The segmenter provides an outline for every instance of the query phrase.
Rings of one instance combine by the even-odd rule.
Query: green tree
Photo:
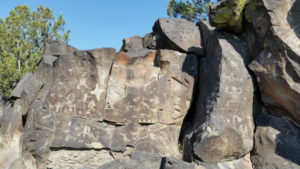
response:
[[[17,84],[21,77],[27,72],[32,72],[36,70],[37,64],[40,59],[43,49],[44,41],[47,39],[52,39],[61,40],[67,42],[69,41],[69,36],[70,30],[65,31],[64,28],[65,22],[61,14],[55,21],[52,11],[47,7],[39,6],[37,10],[31,12],[27,5],[22,6],[16,6],[5,20],[0,19],[0,95],[5,99],[9,98],[10,93]]]
[[[209,7],[212,3],[212,1],[210,0],[170,0],[167,11],[168,16],[173,17],[180,17],[186,19],[190,21],[196,22],[200,20],[201,19],[207,19],[207,15],[209,8]]]

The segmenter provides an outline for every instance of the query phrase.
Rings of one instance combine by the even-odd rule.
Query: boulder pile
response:
[[[183,19],[161,18],[156,21],[153,27],[153,32],[147,34],[143,37],[135,36],[124,39],[120,51],[110,48],[87,50],[79,50],[62,42],[46,39],[43,55],[36,71],[25,75],[11,94],[11,98],[4,108],[0,108],[0,125],[1,137],[6,138],[18,136],[21,150],[15,152],[0,145],[0,168],[28,168],[24,154],[32,156],[35,162],[34,167],[40,169],[59,169],[63,168],[86,169],[260,169],[272,169],[276,168],[293,169],[300,168],[300,10],[300,0],[248,0],[222,0],[211,7],[209,15],[210,23],[200,20],[196,25]]]

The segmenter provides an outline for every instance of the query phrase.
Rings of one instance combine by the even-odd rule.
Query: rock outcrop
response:
[[[211,26],[205,21],[201,21],[195,25],[183,19],[165,18],[158,19],[153,26],[153,31],[142,37],[136,36],[125,38],[120,51],[110,48],[79,50],[62,42],[46,39],[44,51],[36,71],[25,75],[11,94],[11,98],[6,103],[2,112],[0,106],[0,168],[37,168],[42,169],[47,168],[56,169],[67,168],[84,169],[182,169],[267,169],[280,168],[291,169],[300,168],[300,127],[300,80],[299,0],[286,1],[242,0],[223,0],[211,7],[209,15]]]
[[[252,117],[253,109],[254,89],[252,79],[245,65],[247,58],[246,48],[242,42],[235,40],[232,36],[216,32],[208,39],[205,58],[201,59],[200,70],[199,90],[197,107],[194,113],[194,135],[191,141],[193,152],[197,157],[206,162],[218,162],[240,158],[252,150],[254,126]]]
[[[252,26],[253,25],[255,41],[261,45],[260,50],[256,52],[257,54],[249,67],[256,75],[260,90],[263,102],[272,112],[274,114],[285,116],[290,118],[299,125],[300,123],[300,59],[300,37],[299,26],[300,28],[299,15],[300,4],[299,0],[289,1],[286,0],[276,1],[253,0],[249,2],[247,9],[247,13]],[[252,48],[254,44],[249,41],[248,45]]]
[[[153,29],[159,36],[162,41],[171,49],[185,52],[194,53],[200,55],[202,55],[201,37],[199,28],[194,25],[193,23],[188,21],[184,19],[178,19],[176,20],[168,18],[162,18],[157,20],[153,28]]]
[[[253,167],[254,169],[267,168],[299,168],[300,150],[300,131],[298,127],[287,119],[282,118],[263,114],[258,116],[256,122],[257,126],[255,134],[255,145],[252,156]]]
[[[162,156],[169,155],[180,157],[177,142],[183,119],[188,110],[192,97],[194,80],[197,75],[198,64],[197,57],[192,54],[183,54],[175,51],[163,50],[149,52],[143,57],[129,57],[123,52],[117,53],[112,49],[98,49],[87,51],[79,51],[67,45],[51,41],[46,44],[47,55],[57,57],[54,64],[50,65],[42,61],[33,78],[40,74],[47,66],[49,70],[43,77],[48,80],[42,85],[28,109],[28,114],[23,137],[23,144],[26,150],[43,160],[50,160],[43,163],[53,168],[67,167],[62,165],[60,159],[72,158],[78,149],[89,149],[75,156],[80,159],[73,163],[86,164],[85,157],[106,155],[108,157],[88,159],[91,164],[95,161],[109,162],[116,157],[110,155],[111,151],[124,157],[124,152],[139,151],[155,152]],[[60,52],[52,54],[49,49],[56,51],[66,48],[71,49],[66,53]]]

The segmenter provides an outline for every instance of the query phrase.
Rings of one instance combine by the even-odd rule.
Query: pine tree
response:
[[[44,41],[47,39],[52,39],[61,40],[67,42],[69,41],[69,36],[70,30],[65,31],[64,28],[65,22],[61,14],[56,21],[52,12],[48,7],[39,6],[37,10],[31,12],[27,5],[22,6],[16,6],[5,20],[0,19],[0,97],[6,99],[9,97],[10,93],[17,84],[21,77],[27,72],[32,72],[36,70],[37,64],[40,59],[43,49]]]
[[[180,17],[186,19],[190,21],[195,22],[199,21],[201,19],[207,19],[207,15],[209,8],[209,7],[212,3],[212,1],[208,0],[183,0],[178,1],[174,0],[170,0],[167,11],[168,16],[173,17]]]

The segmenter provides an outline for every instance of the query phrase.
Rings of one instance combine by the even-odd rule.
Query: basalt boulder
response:
[[[249,49],[259,49],[258,51],[252,52],[254,60],[249,66],[256,76],[261,94],[262,101],[270,113],[287,117],[291,119],[299,125],[300,123],[300,42],[300,34],[299,30],[300,26],[299,18],[300,14],[300,1],[298,0],[289,1],[285,0],[279,1],[251,0],[246,9],[248,21],[252,27],[253,31],[248,33],[249,40],[247,42]]]
[[[166,18],[159,18],[155,23],[153,30],[158,36],[159,37],[159,41],[161,41],[170,49],[179,51],[187,53],[192,53],[196,54],[200,56],[203,54],[203,49],[201,45],[201,38],[199,28],[195,26],[193,22],[188,21],[184,19]]]
[[[300,164],[300,141],[300,128],[293,124],[290,120],[283,118],[265,114],[261,114],[261,115],[257,117],[256,123],[257,125],[255,135],[255,145],[252,154],[251,158],[253,165],[253,169],[262,169],[260,168],[269,169],[277,168],[294,169],[299,168]]]
[[[185,141],[190,142],[183,144],[188,148],[184,148],[185,151],[191,151],[189,153],[192,159],[198,161],[199,159],[205,162],[221,162],[240,158],[251,151],[253,146],[253,134],[254,130],[253,113],[254,88],[252,78],[246,67],[248,56],[246,48],[243,42],[236,39],[232,35],[215,31],[208,40],[205,57],[201,59],[200,66],[199,91],[196,109],[194,113],[193,121],[194,129],[188,137],[191,137]]]

